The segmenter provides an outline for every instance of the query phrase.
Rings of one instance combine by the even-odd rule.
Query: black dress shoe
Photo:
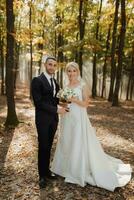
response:
[[[57,176],[50,171],[46,174],[46,178],[48,179],[55,180],[57,179]]]
[[[46,188],[46,180],[44,178],[40,178],[39,183],[40,189]]]

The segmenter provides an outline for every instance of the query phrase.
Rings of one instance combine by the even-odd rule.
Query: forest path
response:
[[[129,184],[122,188],[117,188],[114,193],[106,190],[88,185],[83,188],[77,185],[65,183],[63,178],[59,177],[56,181],[50,182],[45,190],[40,190],[38,184],[37,161],[37,135],[34,122],[34,108],[28,97],[27,89],[24,88],[17,91],[16,100],[16,104],[18,116],[21,123],[15,129],[5,130],[3,125],[6,115],[6,102],[5,97],[0,98],[0,163],[0,200],[12,200],[16,199],[21,200],[55,200],[53,199],[62,200],[134,200],[134,179],[131,180]],[[98,137],[102,144],[102,145],[106,152],[115,157],[122,159],[126,163],[130,163],[134,169],[134,102],[122,102],[120,107],[111,107],[110,103],[97,97],[96,101],[91,99],[90,105],[88,109],[89,117],[93,125],[96,129]],[[54,141],[52,153],[53,154],[55,150],[57,139],[57,134]]]

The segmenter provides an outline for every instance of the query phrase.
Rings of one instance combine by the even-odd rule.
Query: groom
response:
[[[62,107],[58,107],[58,99],[56,95],[59,90],[59,86],[55,79],[53,78],[57,65],[56,59],[53,57],[47,57],[45,64],[44,63],[45,68],[45,72],[40,75],[41,76],[35,77],[33,78],[31,86],[32,94],[35,107],[35,120],[38,136],[38,162],[39,180],[39,184],[40,188],[45,188],[47,183],[48,178],[49,179],[54,179],[54,177],[49,169],[50,159],[50,155],[54,136],[57,129],[58,119],[58,114],[62,114],[66,113],[66,109]]]

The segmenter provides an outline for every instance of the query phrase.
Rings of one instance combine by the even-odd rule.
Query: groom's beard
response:
[[[55,71],[57,70],[53,69],[47,69],[46,67],[46,73],[50,75],[50,76],[54,76],[55,75]]]

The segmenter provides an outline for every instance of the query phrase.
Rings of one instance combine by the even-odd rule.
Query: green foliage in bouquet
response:
[[[68,102],[69,104],[69,99],[73,97],[76,97],[76,95],[73,89],[69,88],[64,88],[66,89],[61,89],[57,94],[57,96],[60,100],[62,102]]]

